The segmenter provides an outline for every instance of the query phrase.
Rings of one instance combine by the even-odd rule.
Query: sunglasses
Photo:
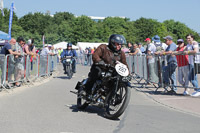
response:
[[[177,44],[182,44],[184,42],[177,42]]]

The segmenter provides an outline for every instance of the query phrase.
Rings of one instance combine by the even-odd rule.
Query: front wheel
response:
[[[83,95],[82,97],[80,93],[82,90],[82,88],[80,88],[78,89],[77,100],[77,108],[80,109],[84,109],[89,105],[85,99],[84,100]]]
[[[72,77],[72,72],[70,66],[67,66],[67,74],[70,80]]]
[[[120,116],[121,116],[123,112],[124,112],[127,107],[130,100],[131,92],[129,87],[124,84],[119,84],[118,89],[116,94],[114,94],[112,90],[107,96],[105,102],[105,106],[106,104],[105,109],[106,109],[104,115],[105,113],[105,117],[109,119],[116,119]]]

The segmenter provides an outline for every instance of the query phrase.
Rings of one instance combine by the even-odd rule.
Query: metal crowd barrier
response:
[[[93,62],[92,59],[92,54],[87,55],[89,54],[81,54],[79,55],[78,56],[76,62],[78,64],[80,64],[86,66],[91,66]]]
[[[47,76],[51,75],[53,71],[55,71],[57,67],[57,55],[51,56],[52,55],[44,56],[19,56],[19,57],[9,54],[7,55],[0,55],[0,77],[1,81],[0,84],[0,88],[14,88],[11,86],[17,82],[26,83],[30,82],[30,83],[38,78],[38,77]]]
[[[163,77],[165,73],[163,72],[163,68],[168,65],[166,60],[167,56],[149,55],[136,55],[134,56],[128,56],[127,58],[127,62],[130,68],[131,64],[134,64],[134,71],[133,73],[137,76],[135,77],[139,77],[139,80],[136,79],[138,78],[134,78],[139,84],[140,82],[140,81],[144,80],[146,85],[150,83],[150,84],[154,85],[156,89],[155,91],[157,91],[159,88],[164,87],[163,81]],[[199,83],[200,81],[200,75],[199,77],[200,71],[200,62],[194,69],[194,73],[197,73],[197,77]],[[178,65],[175,71],[176,79],[176,86],[174,87],[179,87],[183,88],[183,85],[178,82]],[[195,89],[195,86],[194,88],[190,82],[188,88],[192,88]],[[184,60],[181,59],[182,63],[186,60]],[[198,53],[194,55],[200,55],[200,53]],[[170,84],[169,87],[172,87],[172,84]],[[180,55],[175,55],[178,56],[182,56]],[[133,61],[132,63],[132,59],[133,57]],[[182,55],[184,55],[183,53]],[[169,69],[171,69],[170,67]],[[189,68],[189,65],[188,66]],[[189,75],[188,76],[189,78]]]
[[[14,56],[10,54],[8,55],[6,55],[6,64],[7,62],[6,67],[8,69],[4,69],[6,70],[6,78],[4,79],[5,83],[5,84],[8,88],[12,88],[11,84],[18,82],[22,82],[24,81],[26,77],[26,72],[25,74],[26,68],[26,56]]]
[[[0,55],[0,88],[5,88],[4,84],[5,74],[6,62],[5,64],[6,59],[5,61],[5,55],[1,54]]]
[[[26,77],[27,81],[33,81],[37,79],[38,77],[39,66],[38,68],[39,61],[39,56],[27,56],[26,61]]]

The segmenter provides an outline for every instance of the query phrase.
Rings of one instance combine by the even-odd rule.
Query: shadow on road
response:
[[[84,112],[90,114],[94,114],[94,113],[104,118],[105,118],[104,115],[104,109],[99,107],[95,105],[91,105],[86,108],[87,109],[82,110],[77,108],[77,105],[73,105],[70,107],[68,108],[72,110],[72,112]],[[117,121],[121,120],[119,119],[115,120]]]
[[[66,79],[71,79],[67,76],[56,76],[52,78]]]

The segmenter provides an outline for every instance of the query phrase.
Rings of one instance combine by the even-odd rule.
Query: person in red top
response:
[[[188,90],[189,91],[188,87],[189,83],[189,70],[188,55],[176,55],[178,66],[178,80],[179,82],[185,89],[183,93],[183,95],[189,95],[189,94]],[[182,54],[186,47],[184,44],[184,40],[182,39],[178,39],[177,42],[178,46],[176,52],[176,53],[181,54]]]

